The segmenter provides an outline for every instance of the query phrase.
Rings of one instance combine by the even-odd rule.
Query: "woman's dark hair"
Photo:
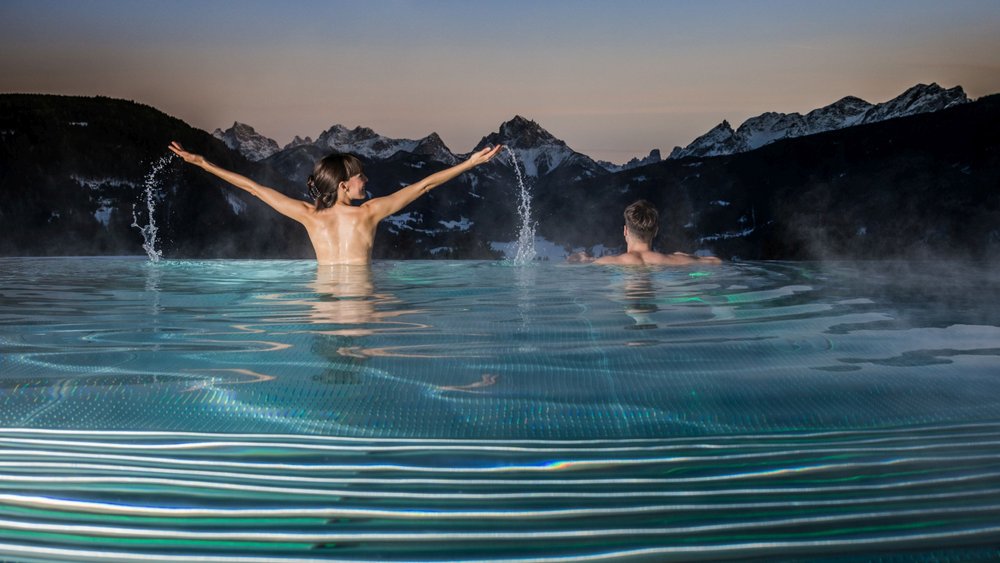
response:
[[[363,166],[361,162],[355,155],[347,154],[333,153],[316,162],[313,172],[306,181],[311,196],[315,199],[315,205],[318,210],[332,207],[337,199],[337,189],[340,183],[354,176],[363,172]]]
[[[644,242],[651,243],[653,238],[656,234],[658,227],[658,212],[654,206],[647,200],[638,200],[626,208],[624,212],[625,223],[631,234]]]

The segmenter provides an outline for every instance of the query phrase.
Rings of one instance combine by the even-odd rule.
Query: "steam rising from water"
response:
[[[162,251],[156,248],[158,228],[155,223],[155,203],[154,190],[158,185],[158,174],[172,159],[174,155],[165,155],[154,163],[150,171],[146,175],[143,180],[146,209],[148,220],[146,226],[140,225],[135,204],[133,204],[133,222],[131,226],[139,229],[144,241],[142,246],[151,262],[158,262],[162,257]]]
[[[520,221],[514,264],[523,265],[531,262],[536,257],[535,240],[535,225],[531,218],[531,205],[530,194],[524,182],[514,151],[508,145],[506,149],[510,156],[519,186],[519,194],[518,213]]]

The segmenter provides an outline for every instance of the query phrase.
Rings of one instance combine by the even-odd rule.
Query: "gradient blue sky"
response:
[[[110,1],[0,0],[0,91],[112,96],[146,103],[209,132],[241,120],[284,145],[295,135],[314,137],[334,123],[368,126],[392,138],[420,138],[436,130],[453,151],[464,152],[517,113],[534,120],[575,149],[593,157],[620,162],[658,147],[666,154],[676,145],[685,145],[724,119],[736,125],[765,111],[804,112],[853,94],[874,103],[888,100],[918,82],[963,87],[971,97],[1000,92],[1000,0],[814,1],[515,1],[489,2],[437,0],[391,1]]]

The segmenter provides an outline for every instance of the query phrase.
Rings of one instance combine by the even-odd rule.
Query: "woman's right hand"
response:
[[[486,147],[475,153],[474,153],[468,158],[467,162],[471,163],[473,167],[478,166],[489,161],[499,153],[504,147],[503,145],[499,144],[493,147]]]
[[[179,156],[186,162],[199,166],[203,166],[206,161],[201,155],[188,152],[177,142],[173,141],[168,148],[175,154]]]

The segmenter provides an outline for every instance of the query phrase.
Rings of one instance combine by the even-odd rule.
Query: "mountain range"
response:
[[[945,89],[935,83],[915,85],[887,102],[874,104],[853,96],[847,96],[827,106],[815,109],[805,114],[769,112],[747,119],[736,130],[725,120],[683,148],[676,146],[667,158],[717,156],[746,152],[782,139],[799,137],[869,123],[946,109],[969,101],[961,86]],[[386,159],[400,151],[428,155],[441,162],[452,164],[461,158],[448,148],[436,132],[418,140],[388,138],[364,127],[348,128],[338,124],[321,133],[315,141],[297,136],[281,150],[277,142],[258,133],[249,125],[237,122],[227,130],[216,129],[212,135],[253,161],[260,161],[281,151],[311,145],[327,151],[351,153],[370,159]],[[534,122],[521,116],[501,124],[499,131],[486,136],[472,150],[501,142],[518,151],[527,175],[533,177],[543,176],[564,164],[574,164],[580,168],[581,177],[591,177],[652,164],[661,160],[659,149],[652,149],[647,157],[619,165],[604,161],[596,161],[572,149]]]
[[[796,259],[823,257],[886,258],[941,251],[979,257],[996,255],[1000,242],[1000,144],[998,95],[969,101],[960,87],[945,90],[934,84],[915,86],[891,101],[875,105],[850,97],[803,115],[768,113],[748,120],[730,135],[702,136],[687,147],[693,154],[661,159],[658,150],[624,165],[598,162],[574,150],[533,121],[517,115],[486,136],[473,149],[500,142],[511,148],[529,185],[540,247],[555,259],[574,249],[613,249],[621,245],[621,208],[641,196],[659,205],[663,220],[657,244],[661,249],[710,252],[724,257]],[[283,148],[242,123],[210,135],[146,105],[109,98],[0,94],[0,255],[135,254],[143,242],[132,222],[146,186],[153,186],[162,248],[167,257],[309,257],[312,251],[303,230],[248,195],[176,159],[151,176],[154,164],[168,155],[165,147],[172,139],[218,163],[296,198],[307,198],[304,181],[316,159],[334,150],[358,154],[365,162],[371,196],[384,195],[458,161],[466,155],[452,152],[435,133],[416,140],[386,138],[365,127],[332,126],[314,139],[297,137]],[[497,258],[517,235],[516,174],[507,154],[429,194],[379,226],[374,253],[375,258]]]

